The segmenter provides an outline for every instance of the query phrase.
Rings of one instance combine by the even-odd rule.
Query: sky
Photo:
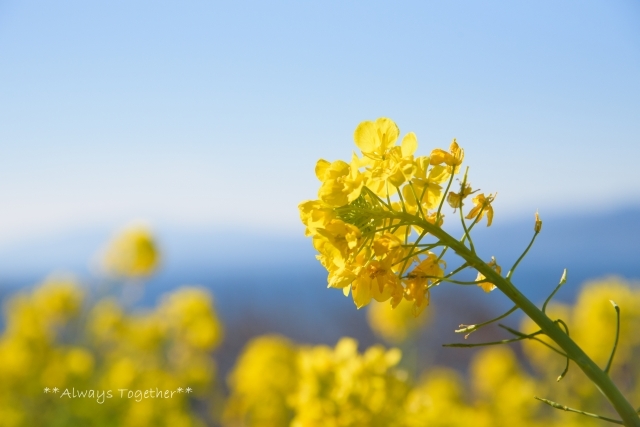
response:
[[[418,155],[427,155],[435,147],[447,148],[453,137],[465,150],[465,164],[470,166],[470,182],[486,192],[497,192],[495,222],[540,212],[544,214],[577,214],[640,205],[640,3],[634,1],[440,2],[414,1],[272,1],[268,2],[166,1],[0,1],[0,243],[44,233],[139,220],[188,227],[221,227],[289,234],[301,233],[297,204],[316,197],[319,184],[313,171],[317,159],[349,159],[354,149],[353,132],[360,121],[390,116],[406,132],[418,134]]]

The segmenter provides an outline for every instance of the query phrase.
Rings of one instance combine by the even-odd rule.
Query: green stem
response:
[[[570,359],[574,361],[579,367],[612,404],[626,427],[640,427],[640,417],[606,373],[592,361],[584,351],[551,319],[517,289],[512,283],[493,270],[490,266],[469,250],[466,246],[437,226],[412,215],[396,212],[385,212],[385,214],[417,226],[430,233],[444,244],[452,249],[472,267],[482,274],[501,291],[540,327],[542,331],[562,349]],[[373,214],[380,214],[380,211]]]
[[[475,248],[471,237],[470,232],[467,228],[465,221],[463,211],[461,206],[459,209],[459,212],[460,218],[463,228],[465,234],[463,238],[463,243],[465,238],[469,241],[469,245],[472,252],[475,254]]]
[[[400,246],[405,247],[423,247],[428,249],[432,249],[438,246],[440,246],[440,244],[436,242],[437,243],[421,244],[413,244],[415,243],[407,244],[403,244]]]
[[[444,276],[442,279],[447,279],[453,276],[460,271],[466,268],[468,268],[467,267],[466,263],[465,263],[450,273]],[[432,283],[428,285],[427,289],[430,289],[435,286],[439,285],[440,281],[433,281]]]
[[[444,192],[441,200],[439,204],[436,216],[436,220],[435,222],[436,224],[440,223],[441,215],[441,210],[443,206],[445,200],[447,196],[455,175],[455,168],[453,168],[451,174],[451,175],[446,188]]]
[[[557,349],[544,341],[534,336],[528,336],[528,338],[536,341],[544,345],[553,351],[559,354],[564,357],[568,357],[567,356],[563,351]],[[517,336],[523,337],[527,337],[527,335],[521,332],[517,331],[502,324],[499,324],[498,326]]]
[[[505,344],[524,340],[529,338],[529,336],[525,336],[521,337],[491,342],[477,343],[469,344],[465,343],[461,343],[443,344],[442,347],[461,347],[465,348],[485,346]]]
[[[405,205],[403,196],[402,196],[400,188],[396,186],[396,190],[398,193],[398,194],[401,204],[403,212],[407,212],[406,206]]]
[[[470,238],[470,233],[475,225],[477,224],[480,217],[484,209],[484,205],[480,211],[478,215],[472,223],[465,232],[463,236],[460,240],[460,242],[464,244],[465,241],[468,235]],[[444,255],[448,249],[448,248],[449,247],[445,246],[437,259],[440,260]]]
[[[463,244],[465,237],[469,242],[469,246],[471,250],[474,254],[476,253],[470,232],[467,228],[466,223],[464,217],[462,206],[462,199],[460,200],[459,213],[460,218],[464,231],[464,236],[462,240]],[[468,168],[467,166],[461,185],[460,193],[462,198],[464,191],[465,187],[467,183],[467,178]]]
[[[613,360],[617,347],[619,338],[620,322],[620,309],[618,305],[614,301],[610,300],[611,303],[615,309],[617,318],[616,331],[615,339],[612,351],[609,359],[604,371],[607,375],[609,373]]]
[[[410,180],[409,185],[409,186],[416,200],[416,203],[418,207],[418,211],[419,211],[422,217],[422,218],[426,220],[426,216],[424,213],[422,206],[422,200],[418,198],[412,182]]]
[[[568,372],[569,367],[570,363],[570,358],[566,356],[566,361],[565,368],[562,373],[558,376],[556,381],[560,381]],[[564,327],[567,336],[569,336],[569,329],[565,322],[560,319],[557,319],[556,322]]]
[[[444,282],[456,284],[465,286],[476,285],[481,284],[479,283],[484,283],[484,281],[461,281],[457,280],[449,279],[447,277],[427,275],[420,275],[421,278],[431,279],[432,280],[436,280],[439,282]],[[408,278],[408,276],[403,276],[402,279],[404,279]]]
[[[515,304],[511,309],[499,316],[490,320],[478,324],[466,325],[459,325],[460,329],[454,331],[457,333],[467,333],[464,338],[466,339],[471,333],[477,330],[482,327],[504,318],[508,316],[519,308]]]
[[[609,418],[595,414],[579,410],[562,405],[556,402],[534,396],[534,398],[543,402],[554,408],[565,411],[572,412],[609,422],[621,425],[623,425],[622,421]]]
[[[546,308],[548,304],[561,287],[566,283],[567,277],[567,269],[564,269],[561,279],[559,283],[554,290],[545,301],[542,307],[543,314],[544,313],[546,312]]]
[[[509,280],[515,271],[515,270],[521,261],[526,255],[532,246],[536,238],[539,233],[538,231],[535,231],[533,236],[529,244],[525,250],[520,256],[507,274],[506,279]]]
[[[413,248],[409,248],[409,255],[402,259],[406,260],[405,261],[400,272],[400,276],[404,273],[406,268],[408,267],[407,262],[408,264],[409,259],[416,255],[418,255],[413,253]],[[420,234],[414,243],[417,245],[428,233],[427,231],[423,229],[422,233]],[[424,252],[427,250],[422,250],[418,252]]]

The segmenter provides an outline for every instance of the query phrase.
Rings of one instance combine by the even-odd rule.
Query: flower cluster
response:
[[[402,421],[398,416],[400,408],[410,389],[406,373],[397,367],[402,354],[396,349],[386,350],[380,346],[371,347],[361,354],[357,349],[357,342],[349,338],[342,338],[333,349],[327,346],[299,347],[280,337],[260,337],[248,345],[231,375],[229,381],[232,393],[224,417],[224,426],[289,426],[300,427],[327,426],[400,426]]]
[[[380,118],[375,121],[364,121],[355,129],[354,140],[362,156],[354,153],[350,162],[319,160],[314,171],[321,183],[317,200],[305,201],[299,205],[300,217],[306,228],[305,235],[312,237],[314,248],[319,252],[318,259],[328,271],[328,287],[343,289],[345,295],[351,294],[358,309],[375,300],[379,302],[389,301],[394,308],[404,299],[413,303],[412,312],[417,316],[429,303],[429,287],[439,284],[444,275],[445,264],[441,256],[430,251],[438,245],[420,244],[428,233],[420,224],[425,222],[439,226],[443,224],[442,206],[454,177],[460,170],[464,157],[464,152],[454,139],[448,150],[434,149],[429,156],[416,156],[417,138],[414,133],[407,133],[397,145],[400,133],[396,124],[388,118]],[[486,215],[488,226],[493,220],[493,195],[479,194],[473,198],[474,206],[465,217],[477,223]],[[465,177],[459,192],[449,192],[445,199],[451,207],[461,209],[465,198],[474,193]]]
[[[565,362],[538,342],[533,340],[523,341],[524,360],[508,346],[490,346],[482,349],[472,357],[467,377],[450,368],[429,367],[417,381],[405,373],[399,351],[375,346],[358,353],[355,341],[344,337],[334,348],[323,346],[301,346],[279,336],[262,336],[247,344],[228,379],[231,394],[225,408],[224,427],[283,426],[392,426],[415,427],[426,425],[440,427],[477,426],[481,427],[508,426],[536,427],[599,426],[603,421],[555,410],[541,403],[536,404],[532,397],[539,393],[552,396],[574,407],[587,407],[612,417],[597,388],[575,369],[570,370],[560,387],[555,380]],[[586,348],[605,347],[597,361],[605,363],[608,349],[593,332],[605,328],[615,330],[615,313],[607,299],[626,302],[623,308],[637,306],[640,296],[640,289],[617,279],[610,279],[589,284],[582,290],[574,306],[554,304],[548,307],[550,312],[576,321],[577,325],[571,331]],[[628,319],[621,327],[621,343],[611,375],[624,385],[623,392],[637,400],[640,396],[640,367],[636,361],[640,346],[640,340],[635,332],[640,325],[640,314],[627,310]],[[529,329],[534,326],[525,321],[524,328]]]
[[[158,426],[204,426],[201,417],[190,409],[190,400],[212,400],[211,386],[215,378],[215,365],[209,353],[219,345],[222,332],[210,294],[201,288],[183,287],[165,296],[155,309],[144,312],[128,313],[115,299],[108,297],[92,302],[87,288],[68,278],[53,278],[38,286],[30,293],[20,293],[8,300],[4,331],[0,337],[0,424],[7,426],[83,425]],[[120,399],[118,390],[176,390],[186,384],[193,388],[193,394],[177,393],[170,399]],[[54,386],[58,390],[111,390],[112,399],[102,400],[77,398],[60,401],[60,393],[55,396],[43,393],[43,389]]]

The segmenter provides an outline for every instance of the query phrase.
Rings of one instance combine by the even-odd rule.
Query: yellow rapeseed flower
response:
[[[470,184],[466,183],[461,189],[458,193],[452,191],[451,190],[447,196],[447,202],[454,210],[460,208],[464,205],[463,201],[464,199],[478,190],[472,190]]]
[[[365,156],[373,160],[381,160],[384,156],[395,144],[400,132],[398,126],[390,119],[382,117],[375,121],[365,121],[360,123],[357,127],[354,133],[354,139],[355,143]],[[410,151],[415,151],[416,146],[406,148]]]
[[[153,273],[157,268],[159,264],[159,253],[156,241],[150,230],[146,226],[140,225],[135,225],[126,228],[117,234],[115,238],[109,243],[103,258],[103,266],[107,273],[115,276],[128,277],[133,278],[147,276]]]
[[[414,133],[408,133],[403,139],[400,146],[395,145],[399,132],[397,125],[391,120],[387,118],[379,118],[375,122],[367,121],[360,123],[354,133],[354,141],[365,157],[356,164],[368,167],[365,173],[366,181],[365,185],[375,193],[382,197],[396,193],[396,188],[411,178],[415,170],[413,155],[417,147],[417,139]]]
[[[335,219],[335,214],[332,207],[319,200],[315,200],[311,201],[306,201],[298,205],[301,220],[306,227],[305,230],[305,236],[312,236],[316,234],[318,228],[323,228],[333,219]]]
[[[359,197],[364,182],[362,176],[356,167],[340,160],[331,163],[322,159],[317,162],[315,171],[318,178],[322,183],[318,193],[318,198],[331,207],[339,207],[347,204]]]
[[[339,219],[333,219],[323,228],[317,228],[317,234],[313,236],[313,243],[314,247],[319,253],[317,257],[325,268],[330,271],[334,270],[337,268],[343,268],[352,262],[362,237],[362,233],[358,228]]]
[[[486,213],[487,219],[487,227],[491,225],[494,213],[493,208],[491,204],[495,198],[495,195],[486,196],[483,194],[479,194],[472,199],[475,206],[471,210],[466,217],[468,219],[475,219],[475,222],[480,222],[480,221]]]
[[[393,272],[390,258],[383,258],[383,259],[370,261],[360,272],[351,285],[352,297],[358,309],[368,304],[372,298],[380,302],[386,301],[391,298],[394,306],[398,304],[402,298],[403,294],[403,288],[397,275]]]
[[[407,185],[403,187],[402,192],[406,204],[410,209],[410,213],[418,212],[417,199],[420,199],[420,203],[424,211],[430,210],[438,206],[442,198],[442,189],[441,184],[450,178],[450,174],[445,167],[437,165],[428,169],[430,162],[429,157],[422,156],[415,159],[416,171],[411,181],[411,186]]]
[[[441,149],[433,149],[430,155],[430,161],[431,165],[436,165],[447,164],[449,173],[455,174],[459,172],[460,165],[462,164],[464,157],[464,150],[457,144],[456,139],[453,139],[448,152]]]

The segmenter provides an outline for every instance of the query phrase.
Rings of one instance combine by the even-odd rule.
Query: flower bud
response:
[[[541,230],[542,226],[542,222],[540,219],[538,212],[536,212],[535,215],[535,222],[534,229],[535,233],[539,233]]]

